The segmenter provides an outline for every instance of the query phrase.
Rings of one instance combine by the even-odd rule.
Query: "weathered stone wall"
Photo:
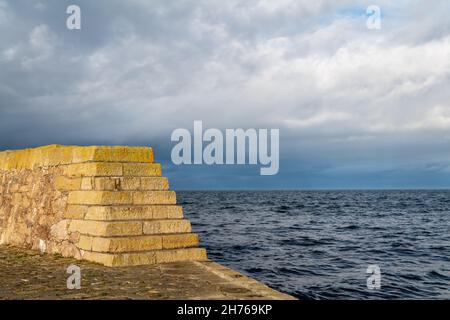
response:
[[[66,256],[80,257],[79,251],[74,244],[80,236],[75,233],[68,235],[67,230],[68,220],[63,219],[67,201],[68,193],[55,188],[54,179],[62,173],[62,168],[51,167],[46,169],[26,169],[6,171],[1,171],[0,224],[0,244],[6,243],[49,252],[61,253]]]
[[[189,221],[183,218],[182,208],[176,205],[176,194],[170,190],[167,178],[161,177],[161,165],[153,162],[153,153],[151,148],[137,147],[83,147],[50,145],[42,148],[0,152],[0,244],[7,244],[94,261],[110,266],[147,264],[187,260],[206,260],[206,251],[198,246],[198,236],[192,233]]]

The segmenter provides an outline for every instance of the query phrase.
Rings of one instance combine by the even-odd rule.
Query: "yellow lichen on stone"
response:
[[[164,235],[163,238],[163,249],[170,249],[179,248],[194,247],[198,246],[198,242],[199,242],[197,234],[189,233],[191,234],[182,234]]]
[[[149,191],[145,192],[133,192],[133,204],[138,205],[143,205],[164,204],[176,204],[176,196],[175,192],[171,191]]]
[[[72,220],[69,227],[69,232],[78,232],[81,234],[86,235],[103,237],[124,236],[129,236],[142,235],[142,222],[131,221],[121,222],[88,221],[84,220]]]
[[[152,148],[147,147],[107,146],[88,146],[90,147],[77,146],[47,145],[39,148],[15,150],[9,150],[0,152],[0,169],[4,170],[15,169],[31,169],[35,167],[44,167],[53,166],[76,163],[91,162],[125,162],[148,163],[152,163],[154,159]]]
[[[86,252],[83,252],[82,257],[83,259],[101,264],[102,264],[110,267],[118,265],[114,263],[115,257],[114,255],[88,251],[84,251]]]
[[[93,205],[116,205],[133,204],[133,192],[117,191],[70,191],[68,198],[68,204]]]
[[[161,165],[157,163],[155,164],[141,164],[131,163],[127,163],[123,165],[123,175],[126,176],[161,176],[162,171],[161,170]]]
[[[186,249],[166,250],[158,250],[142,253],[113,254],[94,252],[88,251],[84,252],[83,258],[87,260],[103,264],[107,266],[124,266],[148,264],[173,262],[182,261],[201,261],[207,259],[206,250],[202,248],[190,248]]]
[[[156,263],[164,263],[182,261],[201,261],[207,259],[206,250],[203,248],[187,248],[185,249],[167,250],[155,251],[155,257]]]
[[[92,190],[93,188],[93,178],[91,177],[85,177],[81,179],[81,190]]]
[[[183,219],[163,219],[165,220],[143,221],[143,234],[156,234],[177,233],[191,233],[191,225],[189,220]]]
[[[165,190],[169,189],[169,183],[167,178],[163,177],[142,177],[141,179],[140,177],[141,183],[141,190]]]
[[[103,176],[121,176],[123,171],[122,170],[122,164],[118,163],[98,162],[93,162],[89,163],[84,163],[70,164],[64,167],[64,174],[68,176],[94,177]]]
[[[77,205],[67,205],[65,211],[65,215],[63,216],[67,219],[84,219],[85,216],[88,211],[89,206]]]
[[[136,265],[155,264],[156,262],[155,253],[153,252],[139,254],[141,253],[121,254],[113,254],[85,251],[82,257],[86,260],[96,262],[110,267],[117,266],[129,266]]]
[[[153,151],[152,148],[144,147],[113,146],[115,147],[97,147],[94,153],[94,157],[91,161],[102,161],[125,162],[141,162],[150,163],[154,161]]]
[[[57,190],[68,190],[66,191],[75,190],[79,190],[81,186],[81,179],[79,178],[68,178],[64,176],[59,176],[54,179],[54,185]]]
[[[109,253],[117,253],[130,252],[145,251],[158,250],[162,249],[162,236],[150,236],[128,237],[115,237],[111,238],[82,236],[80,239],[79,245],[80,249],[91,251]]]
[[[179,219],[183,217],[182,207],[175,205],[148,205],[144,206],[90,206],[85,217],[86,220],[137,220],[160,219]]]

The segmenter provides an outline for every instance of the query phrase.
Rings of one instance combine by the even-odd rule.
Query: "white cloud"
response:
[[[96,19],[83,21],[83,29],[74,34],[50,21],[27,19],[27,38],[20,34],[12,41],[5,41],[1,52],[0,67],[7,71],[7,76],[0,75],[0,99],[23,107],[23,116],[36,125],[36,114],[48,116],[53,123],[62,123],[66,129],[63,133],[73,140],[81,137],[96,137],[113,142],[136,138],[169,137],[171,129],[191,126],[194,120],[203,120],[206,125],[218,127],[279,127],[290,144],[298,142],[297,136],[322,139],[313,148],[324,149],[338,140],[344,142],[383,143],[387,133],[406,133],[412,140],[426,133],[430,143],[449,129],[450,43],[450,27],[447,17],[441,13],[444,2],[415,1],[415,5],[380,1],[384,14],[383,29],[375,32],[365,28],[365,6],[353,1],[338,3],[334,1],[208,1],[175,3],[136,1],[126,5],[113,0],[103,7],[99,4],[81,3],[84,18],[93,15]],[[63,19],[63,17],[55,12],[54,19]],[[428,11],[417,10],[426,5]],[[21,11],[16,8],[15,14],[20,16]],[[3,8],[0,1],[0,20]],[[294,146],[288,152],[297,152]],[[38,11],[53,10],[48,7]]]
[[[22,47],[24,54],[23,53],[22,66],[24,68],[30,70],[39,65],[45,63],[46,59],[48,62],[52,57],[54,53],[55,47],[58,41],[55,35],[50,31],[48,25],[42,24],[33,28],[30,33],[29,38],[28,44]]]
[[[12,47],[3,51],[2,56],[3,56],[3,60],[7,61],[11,61],[14,60],[17,54],[17,47]]]

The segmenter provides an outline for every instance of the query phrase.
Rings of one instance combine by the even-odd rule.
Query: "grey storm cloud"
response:
[[[353,177],[364,180],[371,175],[396,171],[448,173],[450,138],[450,27],[449,1],[376,1],[382,11],[382,30],[369,30],[366,26],[366,7],[375,1],[306,1],[301,0],[221,1],[79,1],[0,1],[0,146],[4,149],[54,143],[73,144],[150,144],[160,148],[163,159],[170,155],[170,133],[177,128],[192,128],[193,120],[203,120],[205,126],[220,128],[279,128],[281,133],[281,155],[285,175],[306,178],[306,172],[316,172],[319,178],[325,175]],[[82,15],[82,30],[66,29],[66,7],[72,4],[80,5]]]

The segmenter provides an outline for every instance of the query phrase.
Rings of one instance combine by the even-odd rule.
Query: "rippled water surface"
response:
[[[405,191],[182,191],[177,193],[179,201],[193,225],[194,231],[200,235],[201,245],[207,248],[210,258],[259,280],[272,287],[303,299],[327,299],[348,298],[353,299],[450,298],[450,191]],[[365,270],[373,263],[381,267],[381,290],[369,290],[366,283],[368,275]]]

